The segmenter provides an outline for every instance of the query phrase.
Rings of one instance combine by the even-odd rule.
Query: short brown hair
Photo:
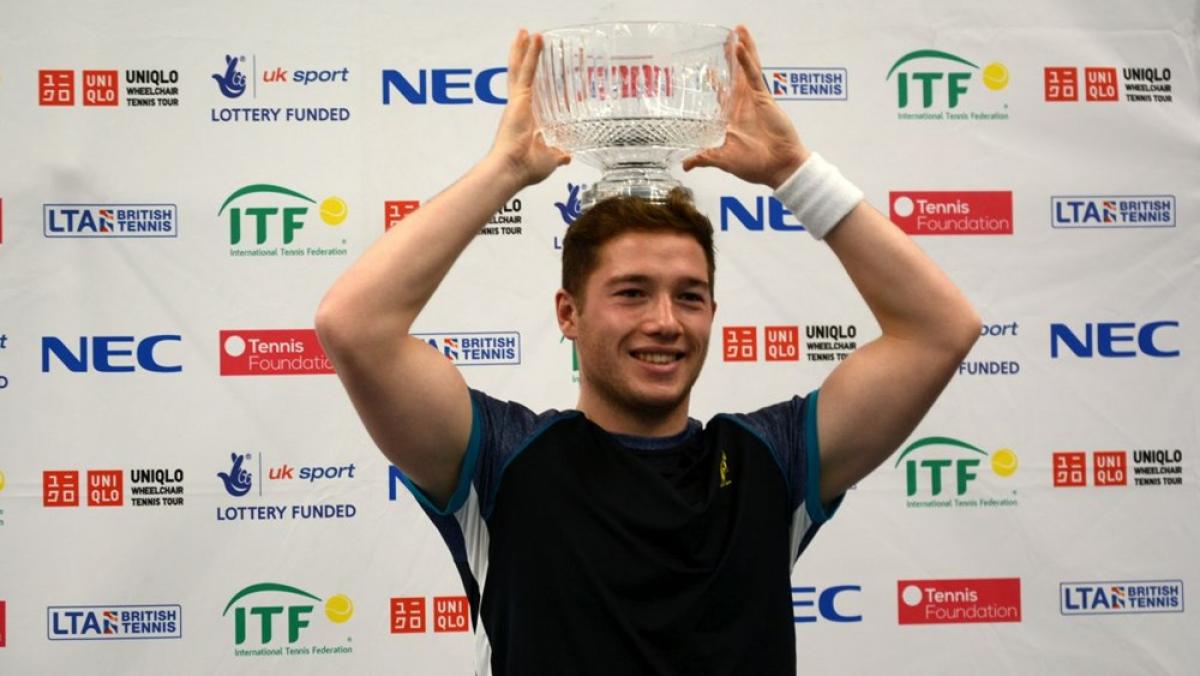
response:
[[[628,232],[665,232],[692,236],[702,248],[707,262],[710,294],[715,284],[715,261],[712,224],[709,219],[695,208],[686,192],[677,188],[670,192],[665,202],[652,202],[641,198],[621,196],[606,198],[585,211],[569,226],[562,245],[562,287],[571,295],[581,300],[586,281],[597,265],[599,249],[610,240]]]

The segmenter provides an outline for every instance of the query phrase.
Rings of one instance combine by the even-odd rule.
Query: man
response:
[[[469,390],[453,365],[407,332],[455,260],[493,213],[522,188],[540,182],[570,157],[542,142],[531,113],[532,84],[541,38],[520,31],[509,57],[509,100],[491,151],[461,179],[382,238],[330,289],[317,314],[318,332],[369,433],[398,468],[452,550],[475,614],[479,674],[791,674],[797,670],[789,587],[792,564],[848,488],[882,462],[909,435],[944,387],[980,332],[979,318],[953,284],[899,229],[862,201],[862,193],[804,145],[765,88],[755,44],[742,26],[735,55],[740,68],[726,143],[685,160],[684,167],[711,166],[772,188],[810,230],[833,249],[880,324],[883,334],[838,365],[817,392],[743,415],[720,415],[703,425],[687,417],[690,393],[706,354],[714,315],[712,225],[677,195],[665,206],[625,198],[603,202],[579,217],[564,239],[563,287],[555,297],[558,326],[576,345],[580,363],[580,394],[576,410],[540,413]]]

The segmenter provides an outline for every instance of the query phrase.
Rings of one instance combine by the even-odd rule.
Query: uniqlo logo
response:
[[[408,633],[422,633],[426,630],[424,597],[401,597],[391,599],[391,633],[395,634]]]
[[[74,72],[70,70],[39,70],[39,106],[73,106],[75,102],[74,97]]]
[[[89,470],[87,474],[88,491],[87,496],[87,503],[89,507],[104,506],[119,506],[123,504],[123,476],[121,470]]]
[[[1049,102],[1078,101],[1078,73],[1075,67],[1045,67],[1044,72],[1044,86],[1045,100]]]
[[[43,471],[43,507],[74,507],[79,505],[79,472],[72,470]]]
[[[82,90],[83,106],[118,106],[118,74],[116,70],[106,71],[99,71],[83,70],[82,75],[83,85]]]
[[[1078,487],[1086,485],[1086,454],[1082,452],[1061,452],[1052,454],[1054,471],[1054,487]]]
[[[390,229],[419,207],[419,201],[413,200],[395,200],[393,201],[385,201],[385,231]]]
[[[757,361],[757,340],[756,327],[750,326],[741,326],[739,327],[724,327],[722,332],[724,361]]]
[[[1118,101],[1117,72],[1116,67],[1087,67],[1085,73],[1086,101]]]
[[[1093,456],[1093,478],[1095,486],[1122,486],[1127,485],[1127,454],[1123,451],[1094,451]]]
[[[469,628],[469,604],[466,596],[455,596],[453,597],[436,597],[432,599],[434,610],[433,614],[434,632],[466,632]]]
[[[766,361],[799,361],[799,332],[797,326],[765,326],[764,331],[764,351]]]

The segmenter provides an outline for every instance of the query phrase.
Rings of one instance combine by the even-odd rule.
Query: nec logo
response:
[[[720,217],[721,231],[729,231],[730,216],[736,219],[748,231],[763,231],[765,226],[777,231],[804,231],[804,226],[793,219],[789,223],[787,219],[793,215],[779,200],[773,197],[755,197],[753,211],[734,196],[722,196],[720,202]],[[766,204],[766,212],[764,215],[764,200]]]
[[[428,104],[431,94],[434,104],[453,105],[465,105],[474,103],[475,99],[483,103],[502,105],[507,104],[507,99],[499,95],[495,80],[498,76],[506,73],[507,69],[502,66],[483,70],[473,76],[470,68],[451,68],[419,69],[415,84],[398,70],[382,70],[382,99],[384,105],[391,105],[393,88],[409,103],[416,105]]]
[[[84,373],[90,370],[102,373],[122,373],[140,370],[156,373],[177,373],[182,371],[182,365],[167,363],[159,356],[161,342],[181,342],[181,335],[160,334],[149,336],[139,340],[132,336],[80,336],[76,350],[55,336],[42,337],[41,369],[44,374],[50,372],[51,356],[70,372]]]
[[[818,622],[818,618],[823,620],[840,623],[853,623],[862,622],[864,617],[860,614],[839,612],[837,597],[848,592],[861,593],[861,586],[855,585],[839,585],[825,588],[819,594],[816,587],[792,587],[793,620],[797,624]]]
[[[1059,323],[1051,324],[1051,357],[1058,359],[1061,345],[1077,357],[1090,358],[1096,355],[1107,358],[1130,358],[1142,355],[1159,358],[1179,357],[1181,351],[1162,348],[1156,338],[1156,333],[1167,327],[1179,328],[1179,321],[1157,321],[1145,324],[1138,328],[1136,323],[1126,322],[1086,323],[1081,336],[1077,335],[1068,325]]]

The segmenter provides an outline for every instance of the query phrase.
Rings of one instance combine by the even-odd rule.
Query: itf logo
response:
[[[890,80],[895,76],[897,91],[898,120],[963,120],[980,121],[1009,119],[1006,103],[1000,110],[994,108],[998,102],[994,100],[988,102],[993,108],[988,111],[958,109],[962,100],[970,94],[972,79],[980,69],[978,65],[959,56],[943,51],[927,49],[909,52],[898,59],[889,70],[885,79]],[[993,62],[982,69],[982,82],[985,88],[998,93],[1009,85],[1009,72],[1003,63]],[[922,113],[907,112],[913,98],[918,98]]]
[[[894,466],[898,468],[903,463],[905,468],[907,504],[909,508],[986,508],[1018,506],[1015,497],[996,498],[967,496],[971,483],[979,479],[977,469],[984,459],[988,459],[993,473],[1002,478],[1009,478],[1015,474],[1019,464],[1017,455],[1011,449],[1002,448],[990,454],[974,445],[950,437],[926,437],[913,442],[900,453]],[[947,484],[953,485],[953,495],[945,495]],[[929,499],[910,499],[923,492]],[[919,460],[915,457],[918,453],[924,457]],[[943,473],[949,469],[949,478]]]
[[[348,255],[347,249],[342,247],[291,246],[299,231],[305,228],[309,205],[317,205],[316,201],[306,195],[282,186],[270,184],[253,184],[237,189],[224,200],[218,212],[218,217],[228,211],[230,255],[257,257],[323,257]],[[331,228],[341,226],[348,216],[348,205],[339,196],[332,196],[323,200],[318,206],[320,219]],[[328,233],[314,237],[332,241],[334,235]],[[249,222],[243,227],[244,216]],[[343,246],[347,241],[339,238]],[[315,238],[310,234],[308,240]]]
[[[248,643],[263,647],[255,649],[235,648],[234,657],[297,656],[347,654],[352,652],[350,637],[346,637],[339,645],[324,645],[307,637],[303,646],[294,646],[311,627],[316,603],[323,602],[320,597],[293,586],[270,582],[262,582],[245,587],[232,596],[222,613],[223,618],[233,610],[235,647]],[[351,599],[343,594],[335,594],[324,601],[323,611],[328,622],[334,625],[344,624],[352,618],[354,609]]]
[[[986,579],[924,580],[901,580],[897,581],[899,624],[942,624],[1021,622],[1021,601],[1020,578],[993,578]]]

